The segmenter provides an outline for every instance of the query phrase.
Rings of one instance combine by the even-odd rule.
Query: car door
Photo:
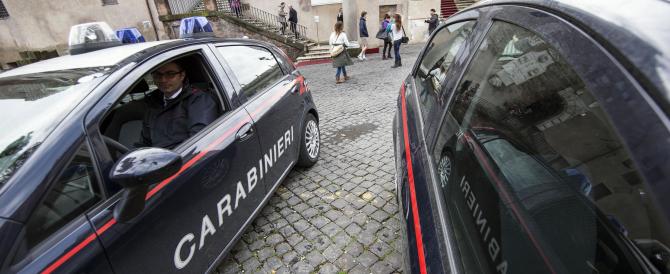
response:
[[[39,203],[22,226],[21,232],[16,234],[3,234],[3,237],[13,237],[3,239],[3,245],[12,244],[13,250],[5,259],[6,268],[2,267],[2,272],[13,273],[51,273],[80,272],[113,273],[101,245],[96,239],[96,229],[87,218],[85,212],[93,208],[102,201],[103,195],[97,174],[88,145],[82,137],[76,140],[69,140],[73,143],[71,153],[62,155],[52,171],[56,174],[45,183],[50,186],[44,195],[33,195],[39,199]],[[12,221],[4,220],[2,228],[3,232],[10,233]],[[33,199],[28,199],[23,202],[29,202]],[[81,126],[77,125],[81,134]],[[60,143],[67,144],[68,140]]]
[[[456,241],[450,241],[450,246],[459,253],[452,266],[469,272],[532,273],[622,272],[631,273],[666,271],[641,251],[645,249],[641,242],[659,242],[667,245],[669,231],[657,199],[653,197],[654,187],[645,180],[645,164],[638,159],[649,150],[640,149],[639,137],[626,133],[645,130],[657,138],[667,138],[668,134],[650,125],[642,125],[624,116],[637,117],[657,126],[662,123],[653,103],[644,99],[646,95],[619,64],[585,33],[553,14],[525,7],[506,6],[501,8],[491,8],[487,14],[492,20],[466,71],[455,87],[431,151],[435,177],[450,221],[445,228]]]
[[[254,121],[261,143],[262,158],[258,166],[262,168],[260,173],[266,183],[268,190],[272,190],[282,178],[286,176],[296,161],[299,151],[299,146],[302,127],[302,118],[305,111],[305,105],[299,93],[301,82],[297,80],[299,76],[286,71],[277,59],[282,57],[273,50],[259,45],[230,45],[228,46],[217,46],[217,50],[224,64],[228,66],[234,75],[238,84],[238,93],[246,99],[244,106]]]
[[[183,166],[175,175],[152,186],[146,196],[146,203],[142,213],[127,223],[119,223],[113,217],[113,210],[123,191],[116,194],[89,216],[98,230],[105,230],[99,236],[115,271],[122,273],[152,272],[165,273],[181,271],[194,272],[204,272],[212,269],[239,236],[267,195],[256,165],[260,156],[258,135],[251,129],[252,121],[246,111],[230,100],[226,92],[231,88],[226,76],[207,45],[199,45],[175,49],[148,60],[127,74],[118,76],[118,82],[88,115],[89,133],[96,141],[96,153],[107,175],[112,161],[102,138],[98,125],[111,106],[140,79],[159,65],[174,58],[188,56],[200,58],[216,89],[225,101],[221,116],[201,131],[174,149],[183,158]]]
[[[429,136],[431,124],[439,123],[439,118],[449,96],[443,92],[445,86],[453,84],[472,47],[472,32],[477,24],[473,13],[463,15],[460,19],[436,30],[417,61],[412,74],[407,77],[401,88],[398,107],[399,111],[396,120],[396,135],[400,136],[396,151],[398,188],[400,202],[407,233],[408,254],[410,261],[409,270],[416,272],[443,272],[447,262],[439,256],[445,244],[437,239],[442,232],[437,230],[436,222],[440,222],[438,210],[435,206],[435,191],[430,183],[431,179],[430,175],[431,163],[426,152],[426,136]]]

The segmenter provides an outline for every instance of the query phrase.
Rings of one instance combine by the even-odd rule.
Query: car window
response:
[[[437,102],[438,98],[440,98],[441,86],[447,81],[446,76],[448,70],[460,49],[465,43],[475,24],[475,21],[465,21],[453,24],[439,30],[430,42],[426,47],[425,53],[416,73],[416,84],[425,120],[427,117],[427,113]]]
[[[232,70],[238,81],[241,87],[241,91],[249,99],[259,92],[276,83],[284,75],[279,64],[272,53],[266,49],[260,47],[248,46],[225,46],[223,47],[218,47],[218,50]]]
[[[150,146],[173,149],[194,135],[227,111],[222,94],[218,91],[206,62],[201,54],[189,54],[160,64],[149,70],[130,87],[121,99],[117,102],[101,124],[101,132],[107,137],[117,142],[127,149]],[[169,90],[180,86],[188,91],[177,93],[169,104],[161,90],[162,82],[162,89]],[[108,146],[114,159],[120,156],[126,151],[110,144],[108,140]],[[157,72],[165,66],[171,66],[177,64],[164,72]],[[173,73],[180,69],[183,70],[173,75],[164,75]]]
[[[31,216],[26,224],[26,232],[25,236],[26,250],[29,250],[76,218],[80,216],[102,199],[101,194],[88,147],[84,144],[79,148],[74,157],[66,167],[62,170],[60,175],[46,195],[44,199]]]
[[[644,244],[654,241],[670,246],[670,230],[655,201],[647,194],[650,190],[638,172],[630,156],[599,103],[560,53],[534,33],[509,23],[495,22],[475,55],[458,88],[440,130],[433,155],[448,209],[452,218],[458,246],[466,272],[546,273],[551,272],[584,273],[624,273],[643,272],[639,252]]]

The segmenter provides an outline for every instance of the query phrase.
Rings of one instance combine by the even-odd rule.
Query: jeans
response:
[[[392,46],[391,42],[386,42],[388,41],[384,40],[384,46],[382,54],[382,56],[390,56],[391,52]],[[388,55],[387,52],[387,47],[388,49]]]
[[[395,59],[395,61],[399,63],[401,60],[400,54],[400,50],[401,40],[396,40],[392,42],[394,43],[393,44]]]
[[[346,67],[344,66],[340,66],[342,67],[338,67],[336,73],[336,78],[339,78],[341,73],[346,77],[347,76]]]
[[[297,25],[298,24],[294,22],[290,22],[290,28],[291,30],[294,34],[296,38],[298,38]]]

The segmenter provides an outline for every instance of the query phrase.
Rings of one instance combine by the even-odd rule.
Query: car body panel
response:
[[[0,191],[0,229],[10,234],[20,233],[21,227],[41,200],[44,193],[50,188],[49,183],[59,176],[58,170],[64,166],[80,145],[87,145],[90,149],[105,199],[46,240],[50,245],[41,244],[27,253],[34,261],[4,262],[0,270],[10,269],[14,272],[117,272],[175,272],[181,269],[191,272],[213,271],[263,207],[277,187],[297,161],[303,120],[308,112],[317,116],[316,109],[303,78],[287,60],[278,59],[286,75],[273,89],[268,89],[267,96],[242,105],[244,99],[236,93],[236,79],[225,64],[221,62],[213,49],[220,44],[250,45],[270,48],[277,58],[286,58],[279,50],[266,43],[245,39],[192,39],[150,44],[134,47],[121,47],[86,54],[94,59],[111,51],[118,52],[104,75],[104,80],[98,85],[67,115]],[[140,215],[126,223],[119,223],[113,216],[113,210],[122,195],[119,186],[109,180],[108,174],[114,162],[100,131],[100,124],[121,96],[152,68],[172,58],[195,53],[201,57],[227,113],[173,150],[182,156],[184,165],[177,174],[152,186],[147,194],[145,208]],[[261,171],[259,165],[262,159],[261,138],[276,146],[279,138],[286,139],[288,127],[292,145],[283,152],[281,171],[275,171],[279,164],[268,170]],[[11,75],[54,69],[73,56],[53,61],[47,66],[38,64]],[[250,113],[278,116],[287,121],[282,125],[269,121],[261,128]],[[0,253],[14,259],[19,240],[0,245]],[[89,63],[82,61],[71,65],[87,67]],[[266,176],[260,172],[271,172],[274,177]],[[273,105],[283,103],[280,108]]]
[[[454,138],[463,134],[445,109],[452,103],[453,94],[461,88],[461,79],[494,20],[509,22],[530,30],[555,47],[582,78],[609,115],[609,121],[614,124],[641,172],[654,191],[656,197],[666,197],[670,188],[664,183],[670,175],[660,170],[670,170],[667,164],[668,147],[654,146],[657,140],[664,140],[668,138],[667,118],[654,92],[667,92],[663,85],[651,87],[657,91],[649,91],[638,73],[628,64],[620,64],[621,56],[608,51],[611,47],[606,47],[588,31],[580,28],[590,20],[576,22],[565,14],[566,5],[554,1],[484,1],[449,18],[446,25],[470,19],[478,19],[477,24],[467,44],[453,62],[448,72],[447,83],[442,86],[443,104],[428,111],[440,113],[424,123],[418,99],[413,78],[426,49],[422,50],[411,74],[401,88],[408,90],[399,96],[394,126],[396,165],[397,186],[400,214],[405,216],[409,248],[407,252],[411,261],[411,273],[424,273],[419,264],[431,264],[429,252],[434,252],[433,257],[440,257],[445,266],[439,272],[479,272],[484,270],[464,269],[461,260],[473,260],[472,256],[465,259],[455,247],[454,239],[461,239],[464,235],[458,235],[454,228],[453,217],[443,196],[431,199],[431,191],[440,188],[436,165],[436,155],[431,155],[446,143],[436,135],[444,125],[451,125],[446,129]],[[433,212],[420,213],[422,228],[427,219],[433,219],[438,228],[422,231],[424,245],[431,239],[444,243],[436,248],[424,246],[425,262],[417,259],[416,234],[411,230],[415,223],[412,219],[412,206],[406,190],[408,183],[407,172],[413,172],[418,204],[431,204],[422,207]],[[622,27],[613,28],[611,24],[607,30],[609,38],[616,37]],[[405,150],[411,151],[412,167],[407,166]],[[665,210],[666,218],[670,216],[670,203],[660,204]],[[406,111],[407,126],[402,125],[403,111]],[[442,25],[434,32],[431,38],[446,26]],[[485,176],[471,179],[486,181]],[[427,233],[441,233],[432,238]],[[483,174],[481,170],[472,174]],[[636,40],[629,40],[633,46]],[[433,268],[429,273],[438,272]],[[642,125],[636,121],[645,121]],[[653,145],[657,151],[651,151]],[[426,173],[417,176],[420,171]]]

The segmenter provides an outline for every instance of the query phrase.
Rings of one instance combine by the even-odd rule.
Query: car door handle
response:
[[[241,126],[240,129],[237,131],[236,136],[236,140],[240,141],[244,141],[246,140],[253,135],[254,131],[252,123],[248,122]]]

